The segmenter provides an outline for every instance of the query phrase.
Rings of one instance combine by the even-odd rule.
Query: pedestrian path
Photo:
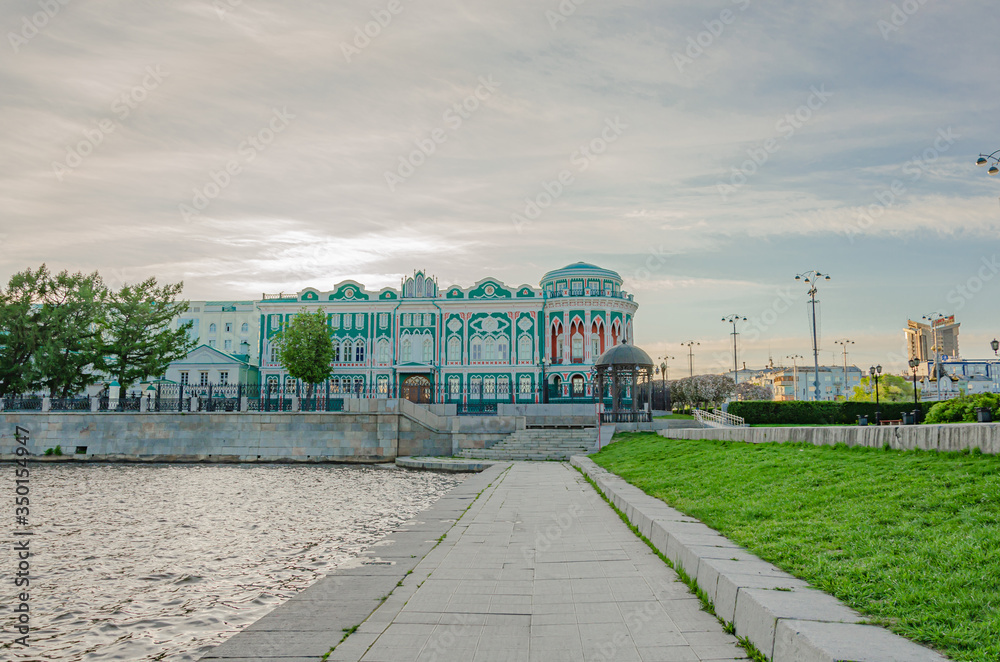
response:
[[[365,622],[329,655],[330,662],[502,661],[547,662],[600,660],[658,662],[746,659],[734,636],[725,633],[716,618],[701,610],[701,603],[657,556],[639,540],[575,469],[563,463],[515,463],[508,468],[494,467],[497,475],[438,547],[424,557],[405,580]]]

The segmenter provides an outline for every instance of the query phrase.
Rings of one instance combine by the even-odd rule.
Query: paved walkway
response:
[[[482,478],[493,480],[442,542],[425,556],[377,610],[328,657],[331,662],[502,661],[640,661],[670,662],[745,659],[744,652],[713,617],[701,610],[699,602],[660,559],[632,533],[575,469],[564,463],[540,462],[491,467]]]

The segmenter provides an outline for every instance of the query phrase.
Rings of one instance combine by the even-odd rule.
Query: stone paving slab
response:
[[[815,589],[732,543],[704,525],[683,518],[675,511],[582,456],[575,456],[570,462],[582,469],[638,529],[651,531],[647,537],[653,546],[696,580],[711,601],[719,617],[735,626],[736,633],[750,641],[773,662],[946,662],[946,657],[879,627],[863,624],[863,617],[831,596]]]
[[[472,459],[445,458],[439,457],[417,457],[405,456],[396,458],[395,465],[406,468],[423,469],[448,472],[480,472],[496,463],[494,462]]]

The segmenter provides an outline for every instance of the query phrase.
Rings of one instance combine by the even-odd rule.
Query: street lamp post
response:
[[[688,346],[689,362],[689,376],[693,378],[693,351],[692,346],[696,345],[700,345],[700,342],[690,341],[686,343],[681,343],[681,346]]]
[[[816,304],[817,284],[820,279],[830,280],[830,276],[813,270],[796,275],[794,280],[803,280],[811,286],[808,292],[810,298],[812,321],[812,339],[814,359],[814,400],[819,401],[819,387],[818,354],[818,336],[816,320]]]
[[[870,367],[869,371],[871,376],[875,379],[875,384],[876,404],[875,421],[877,426],[880,422],[879,386],[879,377],[882,372],[882,366],[880,365]]]
[[[912,372],[914,395],[914,402],[915,408],[913,413],[914,417],[914,423],[919,423],[918,418],[919,406],[916,381],[916,369],[920,363],[920,358],[914,357],[908,361],[908,364],[911,368]]]
[[[847,339],[834,341],[838,344],[842,345],[843,351],[844,386],[844,392],[845,400],[849,399],[847,395],[848,382],[847,359],[847,345],[854,344],[854,341]]]
[[[785,356],[793,360],[793,400],[797,402],[797,365],[796,360],[805,358],[801,355],[796,354]]]
[[[732,335],[733,339],[734,367],[734,382],[738,385],[738,374],[737,345],[737,323],[740,321],[747,321],[747,317],[743,317],[738,314],[733,314],[722,318],[723,322],[731,323],[733,327]]]
[[[987,171],[989,175],[994,176],[1000,173],[1000,168],[998,168],[998,164],[1000,164],[1000,159],[996,156],[1000,151],[1000,149],[988,155],[980,154],[976,164],[979,166],[986,166],[991,159],[994,163]]]

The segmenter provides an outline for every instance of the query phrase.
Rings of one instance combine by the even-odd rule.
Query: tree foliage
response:
[[[722,375],[698,375],[670,382],[670,392],[673,403],[698,407],[708,405],[717,406],[733,395],[736,385],[732,378]]]
[[[279,331],[275,338],[277,343],[279,360],[291,376],[302,381],[308,385],[307,398],[311,397],[312,385],[327,381],[332,373],[333,349],[330,333],[325,314],[319,308],[312,314],[304,308]]]
[[[40,341],[38,310],[32,306],[40,299],[43,284],[51,277],[44,263],[36,272],[28,269],[12,276],[5,291],[0,291],[0,397],[32,389],[35,374],[32,362]]]
[[[184,357],[198,343],[189,337],[190,322],[177,329],[169,329],[169,321],[188,310],[188,302],[176,300],[183,287],[182,283],[158,286],[154,277],[133,285],[126,284],[117,292],[109,293],[103,325],[104,353],[99,367],[116,379],[123,388],[147,377],[163,375],[170,362]]]
[[[880,376],[878,380],[878,402],[900,402],[913,401],[914,388],[912,382],[901,376],[885,374]],[[876,402],[875,381],[870,375],[861,379],[860,386],[855,386],[849,400],[855,402]]]
[[[735,386],[735,395],[738,400],[773,400],[773,390],[768,386],[764,386],[747,382],[742,382]]]

